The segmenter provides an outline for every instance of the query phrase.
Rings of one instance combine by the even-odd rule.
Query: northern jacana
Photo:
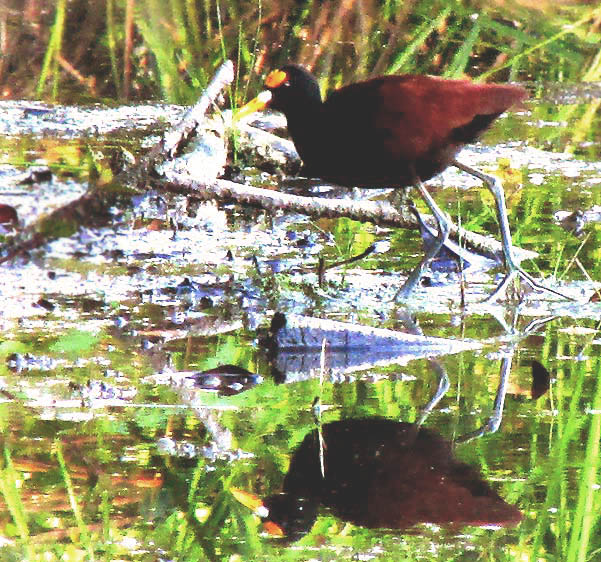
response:
[[[283,112],[286,117],[288,131],[303,162],[303,174],[309,177],[318,177],[343,186],[370,188],[399,188],[415,186],[437,220],[438,228],[438,241],[429,248],[420,264],[411,274],[396,296],[407,297],[418,283],[426,266],[444,244],[449,234],[449,221],[422,184],[452,165],[482,180],[494,195],[499,223],[507,274],[492,294],[491,299],[503,293],[513,279],[518,275],[534,288],[552,293],[565,298],[562,294],[541,284],[520,267],[514,255],[503,190],[498,179],[457,161],[456,156],[464,145],[477,139],[499,115],[527,97],[526,89],[516,85],[476,84],[466,80],[451,80],[419,75],[388,75],[352,84],[335,91],[323,102],[316,78],[301,66],[291,64],[270,72],[265,81],[266,90],[238,111],[237,118],[267,107]]]
[[[435,431],[418,425],[382,418],[351,418],[328,423],[309,433],[292,455],[281,493],[260,500],[254,496],[234,492],[240,502],[260,513],[270,534],[282,536],[289,540],[298,540],[311,530],[321,504],[343,521],[370,528],[408,529],[422,522],[458,529],[466,525],[515,527],[523,518],[518,508],[505,502],[487,483],[476,468],[462,462],[455,457],[452,445]]]

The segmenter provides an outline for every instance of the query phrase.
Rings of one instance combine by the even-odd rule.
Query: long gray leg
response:
[[[494,196],[502,241],[503,251],[508,272],[504,278],[487,300],[492,301],[504,293],[512,280],[517,276],[521,277],[528,284],[535,289],[548,292],[560,297],[570,300],[575,300],[551,288],[544,286],[521,268],[515,258],[512,247],[512,242],[506,207],[503,187],[497,178],[486,174],[459,162],[455,160],[451,163],[461,170],[483,181]]]
[[[431,260],[437,255],[447,239],[450,231],[450,226],[448,220],[436,203],[423,184],[416,175],[414,184],[419,191],[422,198],[425,202],[434,216],[437,222],[438,235],[435,243],[431,245],[418,267],[413,270],[403,285],[395,295],[395,299],[399,298],[404,299],[408,298],[419,282],[425,269]]]

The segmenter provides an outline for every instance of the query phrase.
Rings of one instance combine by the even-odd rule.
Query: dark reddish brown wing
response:
[[[527,96],[525,90],[517,86],[489,84],[475,84],[468,81],[443,79],[427,76],[404,75],[382,77],[345,87],[332,94],[324,104],[330,129],[350,156],[379,151],[386,154],[388,159],[414,161],[450,143],[464,144],[473,140],[501,113]]]

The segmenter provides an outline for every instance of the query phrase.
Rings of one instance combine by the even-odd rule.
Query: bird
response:
[[[493,300],[504,294],[511,281],[519,277],[535,289],[568,298],[554,289],[544,286],[521,268],[513,250],[503,188],[498,179],[460,162],[456,158],[463,146],[476,140],[501,114],[527,97],[527,92],[522,86],[511,84],[481,84],[466,80],[447,79],[426,75],[386,75],[351,84],[334,91],[323,101],[317,79],[307,70],[298,64],[288,64],[269,73],[265,80],[265,90],[236,112],[235,120],[266,108],[282,111],[286,118],[288,131],[303,162],[302,175],[319,178],[347,187],[378,188],[397,188],[416,187],[435,218],[438,226],[437,242],[426,249],[425,256],[397,293],[396,298],[408,298],[419,282],[425,269],[443,246],[449,234],[451,223],[422,184],[451,165],[485,182],[494,197],[507,273],[488,299]]]
[[[369,528],[408,529],[420,523],[428,523],[457,528],[468,525],[479,526],[513,527],[524,518],[519,509],[505,501],[484,479],[477,468],[459,461],[454,454],[452,444],[436,431],[419,425],[380,417],[338,419],[308,433],[292,455],[281,492],[262,499],[250,493],[241,493],[236,489],[235,496],[242,504],[254,510],[263,519],[265,531],[294,542],[309,532],[318,515],[320,506],[324,506],[343,521]]]

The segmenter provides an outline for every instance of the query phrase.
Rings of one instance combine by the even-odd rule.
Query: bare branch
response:
[[[404,216],[389,203],[385,201],[362,201],[339,199],[327,199],[293,195],[278,191],[257,188],[220,179],[210,184],[203,183],[181,174],[170,174],[165,185],[162,181],[156,182],[155,187],[167,188],[171,191],[194,196],[204,200],[216,200],[240,204],[275,212],[296,212],[317,218],[322,217],[334,218],[345,217],[362,222],[370,222],[382,226],[416,229],[417,223],[412,215]],[[492,257],[502,255],[502,244],[496,240],[459,228],[453,224],[450,235],[455,238],[460,237],[470,248]],[[519,260],[530,259],[537,256],[535,252],[514,247],[515,252]],[[436,229],[436,221],[431,215],[421,217],[425,222]]]

